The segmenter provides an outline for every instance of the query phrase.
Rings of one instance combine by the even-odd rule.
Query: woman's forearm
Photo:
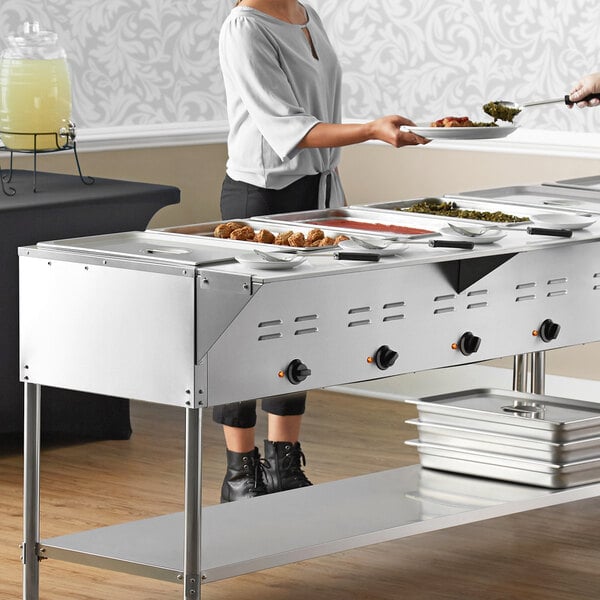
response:
[[[360,143],[371,140],[380,140],[396,147],[428,143],[426,139],[399,128],[403,125],[415,125],[412,121],[398,115],[391,115],[368,122],[359,124],[349,124],[319,123],[312,128],[299,143],[298,147],[307,148],[340,147]]]

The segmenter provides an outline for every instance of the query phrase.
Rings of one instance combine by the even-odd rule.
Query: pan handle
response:
[[[573,236],[573,231],[569,229],[556,229],[537,227],[533,227],[529,226],[531,227],[527,227],[527,233],[531,235],[545,235],[552,236],[569,238]]]
[[[543,419],[545,415],[545,409],[544,405],[533,402],[527,402],[515,401],[513,405],[508,405],[500,407],[502,411],[526,418]]]
[[[452,240],[430,239],[428,243],[430,247],[444,247],[449,248],[470,249],[474,249],[474,242],[470,241]]]

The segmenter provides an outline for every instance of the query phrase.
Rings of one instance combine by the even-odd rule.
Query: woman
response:
[[[228,220],[259,215],[341,206],[345,201],[337,170],[341,146],[372,140],[384,141],[396,147],[427,143],[424,138],[400,130],[401,125],[414,125],[411,121],[397,115],[386,116],[364,124],[341,124],[341,68],[317,14],[311,7],[294,0],[242,0],[237,2],[221,29],[219,47],[221,66],[226,90],[229,125],[227,174],[223,184],[221,199],[222,218]],[[250,401],[214,407],[213,419],[223,425],[227,451],[227,471],[222,488],[221,501],[226,502],[311,485],[301,468],[304,459],[299,440],[301,421],[305,408],[305,393],[263,399],[261,408],[268,413],[268,437],[263,461],[255,444],[256,402]]]

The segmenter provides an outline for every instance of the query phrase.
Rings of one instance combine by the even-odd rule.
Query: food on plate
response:
[[[397,208],[400,210],[409,212],[431,214],[449,217],[453,217],[494,222],[510,222],[514,223],[528,221],[528,217],[520,217],[499,211],[482,211],[459,208],[456,202],[450,201],[442,201],[437,198],[427,198],[407,208]]]
[[[231,233],[236,229],[244,227],[243,223],[233,222],[226,222],[228,223],[223,223],[217,226],[214,232],[215,237],[222,238],[226,239],[230,237]]]
[[[457,117],[453,116],[447,116],[432,122],[431,122],[430,126],[434,128],[441,127],[451,128],[452,127],[494,127],[498,125],[494,122],[473,122],[466,116]]]
[[[254,242],[262,243],[271,244],[275,242],[275,237],[273,233],[266,229],[262,229],[256,234]]]
[[[499,102],[489,102],[482,106],[485,113],[492,117],[494,121],[499,120],[512,123],[514,118],[521,112],[519,108],[513,108],[506,106]]]
[[[342,218],[338,219],[323,219],[316,222],[308,222],[311,224],[317,224],[322,226],[331,227],[346,228],[384,233],[391,233],[405,235],[430,234],[434,232],[430,230],[382,223],[365,222]]]

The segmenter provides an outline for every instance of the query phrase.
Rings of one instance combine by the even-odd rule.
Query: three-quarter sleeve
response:
[[[282,161],[293,157],[298,151],[298,144],[304,137],[319,121],[314,115],[309,114],[300,106],[290,82],[280,64],[276,45],[254,20],[240,17],[228,21],[221,30],[220,42],[220,54],[221,66],[226,86],[232,86],[260,133]]]

